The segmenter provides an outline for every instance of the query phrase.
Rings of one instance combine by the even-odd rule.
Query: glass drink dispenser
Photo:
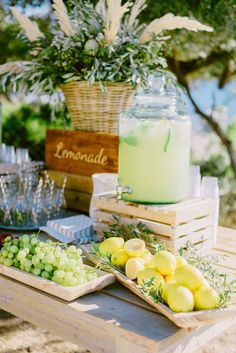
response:
[[[188,184],[190,160],[191,120],[185,113],[178,110],[178,100],[175,92],[170,90],[166,86],[166,77],[159,74],[150,78],[150,87],[136,94],[134,106],[121,114],[119,124],[119,164],[118,169],[119,175],[120,193],[123,200],[145,203],[176,203],[186,198],[188,190]]]

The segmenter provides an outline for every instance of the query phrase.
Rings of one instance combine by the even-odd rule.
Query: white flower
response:
[[[56,16],[59,23],[61,29],[67,36],[71,36],[75,35],[75,32],[71,23],[70,19],[68,15],[67,9],[62,0],[53,0],[53,4],[52,6],[54,10],[55,16]]]
[[[123,16],[129,9],[130,5],[131,7],[131,2],[127,2],[122,7],[121,2],[121,0],[107,0],[107,8],[105,18],[105,26],[106,24],[105,31],[105,37],[108,43],[113,44],[115,40],[117,34],[120,28],[120,23]]]
[[[145,29],[141,35],[139,39],[141,43],[144,43],[150,40],[153,33],[157,35],[158,34],[165,30],[171,30],[183,28],[191,31],[195,31],[195,32],[200,30],[203,31],[212,32],[213,28],[205,25],[196,20],[193,20],[188,17],[186,17],[176,16],[171,13],[169,13],[164,16],[158,19],[153,20]]]
[[[25,15],[20,13],[18,9],[15,7],[10,7],[11,10],[13,15],[19,23],[21,27],[24,31],[26,36],[29,40],[31,42],[33,42],[39,39],[40,38],[44,37],[44,35],[40,30],[36,22],[32,21],[26,16]]]

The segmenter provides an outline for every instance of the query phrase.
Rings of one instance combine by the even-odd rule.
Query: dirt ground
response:
[[[74,344],[65,341],[58,337],[51,334],[9,314],[3,311],[0,311],[0,353],[88,353],[90,352]],[[203,348],[195,353],[236,353],[236,325],[228,331],[209,343]]]

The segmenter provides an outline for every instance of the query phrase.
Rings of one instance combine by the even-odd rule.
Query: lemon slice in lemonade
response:
[[[143,240],[139,239],[131,239],[127,241],[126,241],[124,245],[124,247],[127,253],[130,257],[140,257],[144,255],[145,251],[145,243]]]

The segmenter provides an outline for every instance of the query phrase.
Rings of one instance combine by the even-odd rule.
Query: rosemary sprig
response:
[[[121,220],[119,216],[113,215],[114,223],[113,223],[109,225],[109,229],[108,231],[104,231],[103,234],[104,238],[115,237],[121,237],[126,241],[130,239],[137,238],[144,240],[153,251],[153,253],[155,253],[162,250],[167,250],[165,245],[158,243],[158,241],[154,236],[152,232],[146,225],[141,222],[137,224],[121,224]]]
[[[139,286],[141,293],[146,297],[150,297],[152,298],[154,302],[164,303],[163,299],[162,298],[161,292],[162,290],[162,286],[161,286],[158,288],[154,287],[154,278],[151,278],[151,279],[147,281],[143,281],[143,282],[142,286]]]
[[[108,268],[108,269],[112,267],[113,268],[124,274],[125,273],[124,268],[123,266],[116,266],[112,263],[110,254],[105,255],[102,255],[99,249],[99,245],[95,243],[93,243],[91,247],[90,253],[93,255],[95,255],[99,260],[99,264],[98,262],[97,267],[105,269]]]
[[[225,259],[228,255],[202,254],[189,242],[187,242],[185,246],[179,249],[179,254],[187,259],[188,263],[198,268],[202,272],[204,276],[209,282],[212,288],[214,288],[219,294],[219,307],[226,307],[233,302],[233,297],[236,292],[236,278],[232,279],[233,274],[222,273],[216,266],[220,261],[220,259]]]
[[[152,247],[154,253],[164,250],[167,250],[166,246],[162,244],[156,242],[152,242],[154,243],[151,243],[151,247]]]
[[[113,215],[114,223],[110,224],[109,226],[109,230],[105,232],[103,232],[104,237],[107,238],[116,236],[117,237],[121,237],[126,241],[133,238],[138,238],[148,242],[153,242],[153,236],[152,231],[147,228],[146,225],[141,222],[137,224],[121,224],[120,217],[115,215]]]

